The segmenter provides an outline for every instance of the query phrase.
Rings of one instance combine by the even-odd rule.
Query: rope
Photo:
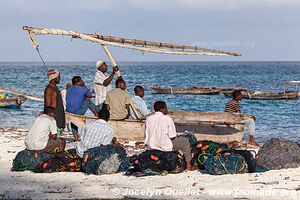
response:
[[[39,51],[39,45],[36,41],[34,36],[32,32],[28,31],[31,42],[35,49],[36,49],[39,56],[42,61],[44,66],[46,70],[47,73],[48,71],[48,70],[43,58],[42,57]]]
[[[40,58],[41,59],[46,70],[47,73],[48,71],[48,70],[43,58],[42,57],[39,51],[39,50],[38,46],[36,49]]]

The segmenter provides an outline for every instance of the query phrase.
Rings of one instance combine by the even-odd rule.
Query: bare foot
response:
[[[197,166],[192,166],[190,162],[188,160],[187,162],[186,171],[193,171],[198,169]]]

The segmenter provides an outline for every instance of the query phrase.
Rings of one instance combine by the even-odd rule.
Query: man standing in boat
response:
[[[95,99],[95,104],[98,111],[101,109],[104,102],[106,98],[107,94],[107,92],[111,90],[111,81],[112,81],[115,74],[118,70],[118,68],[117,66],[113,68],[113,71],[110,76],[107,76],[106,73],[108,71],[108,67],[104,61],[99,60],[96,64],[97,71],[94,78],[93,85],[94,83]]]
[[[241,113],[240,104],[241,99],[242,101],[242,95],[241,91],[237,90],[236,90],[232,93],[233,99],[228,102],[225,107],[225,112],[236,113]],[[249,140],[248,144],[256,146],[260,146],[255,142],[254,136],[255,128],[255,120],[256,120],[255,116],[251,115],[247,115],[247,117],[240,122],[247,124],[249,131]]]
[[[44,106],[45,108],[50,106],[54,108],[56,113],[55,118],[57,125],[58,131],[57,129],[57,134],[60,135],[65,127],[65,115],[62,97],[60,92],[57,86],[57,84],[59,84],[61,79],[59,71],[56,69],[52,69],[54,70],[49,70],[47,74],[49,81],[49,83],[45,89],[44,94]]]

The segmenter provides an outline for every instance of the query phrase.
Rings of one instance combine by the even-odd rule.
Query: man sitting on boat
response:
[[[25,145],[28,150],[33,150],[46,152],[51,153],[58,153],[64,151],[66,144],[65,140],[61,138],[57,138],[57,126],[55,118],[54,120],[55,114],[55,109],[49,106],[44,109],[44,110],[43,114],[38,117],[35,121],[28,134],[25,139]]]
[[[108,68],[105,62],[100,60],[96,62],[96,65],[97,71],[94,78],[93,85],[94,83],[95,99],[95,103],[97,110],[100,110],[106,98],[107,94],[107,92],[111,90],[111,81],[112,81],[115,74],[118,70],[118,68],[117,66],[113,68],[113,71],[110,76],[107,76],[106,73],[108,70]]]
[[[155,113],[147,117],[145,124],[145,145],[147,148],[160,150],[163,151],[167,151],[178,150],[182,151],[185,157],[187,165],[187,170],[193,170],[190,162],[192,158],[190,148],[190,143],[188,139],[184,137],[177,137],[175,125],[171,117],[167,115],[168,111],[166,103],[162,101],[158,101],[154,103],[154,109]]]
[[[110,119],[123,120],[128,118],[129,116],[130,111],[129,107],[131,100],[130,96],[126,90],[126,82],[122,79],[118,79],[116,82],[116,89],[112,90],[107,93],[107,98],[106,96],[105,104],[107,104],[107,110],[109,110],[110,114]]]
[[[112,125],[108,124],[108,120],[110,116],[109,111],[105,109],[101,109],[98,114],[98,120],[95,120],[91,122],[84,126],[80,134],[80,138],[81,138],[80,142],[77,144],[76,151],[78,155],[82,158],[85,151],[92,148],[97,147],[101,145],[105,145],[113,143],[114,137],[114,131]]]
[[[72,85],[74,85],[67,90],[66,99],[66,111],[70,113],[81,115],[84,115],[88,108],[93,112],[95,116],[98,116],[98,113],[96,109],[95,105],[90,99],[92,96],[92,94],[86,86],[85,88],[84,82],[81,78],[80,76],[74,76],[72,79]],[[75,138],[75,140],[79,140],[78,131],[78,127],[72,123],[71,122],[71,126],[72,132]]]
[[[143,118],[146,118],[146,115],[150,114],[150,111],[149,111],[145,102],[143,98],[144,96],[144,88],[142,86],[138,85],[134,87],[135,96],[131,98],[132,101],[134,106],[136,109],[140,114]],[[133,119],[137,119],[137,117],[131,107],[130,109],[130,118]]]
[[[236,113],[241,113],[240,106],[240,102],[242,99],[242,95],[241,91],[237,90],[236,90],[232,93],[233,99],[228,102],[225,107],[225,112]],[[247,115],[247,118],[243,119],[241,122],[248,126],[249,132],[249,140],[248,144],[256,146],[260,146],[255,142],[254,136],[255,128],[255,116],[251,115]]]
[[[56,114],[54,118],[55,118],[57,124],[58,130],[58,134],[59,136],[65,127],[65,110],[63,104],[63,100],[60,92],[57,86],[57,84],[59,84],[61,79],[59,71],[56,69],[53,70],[49,70],[47,74],[49,81],[49,83],[45,89],[44,94],[44,106],[45,108],[49,106],[53,107],[55,110]]]

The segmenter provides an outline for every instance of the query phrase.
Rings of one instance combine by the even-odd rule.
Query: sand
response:
[[[12,161],[17,152],[25,148],[23,140],[28,131],[24,129],[8,129],[0,128],[0,199],[14,199],[18,198],[27,199],[103,199],[111,198],[116,199],[130,198],[159,199],[281,199],[300,199],[300,168],[269,171],[264,173],[259,173],[235,175],[229,175],[215,176],[206,174],[202,174],[198,171],[179,173],[181,174],[170,174],[165,176],[133,177],[128,177],[120,173],[111,175],[88,175],[81,173],[65,173],[37,174],[30,172],[11,172]]]

